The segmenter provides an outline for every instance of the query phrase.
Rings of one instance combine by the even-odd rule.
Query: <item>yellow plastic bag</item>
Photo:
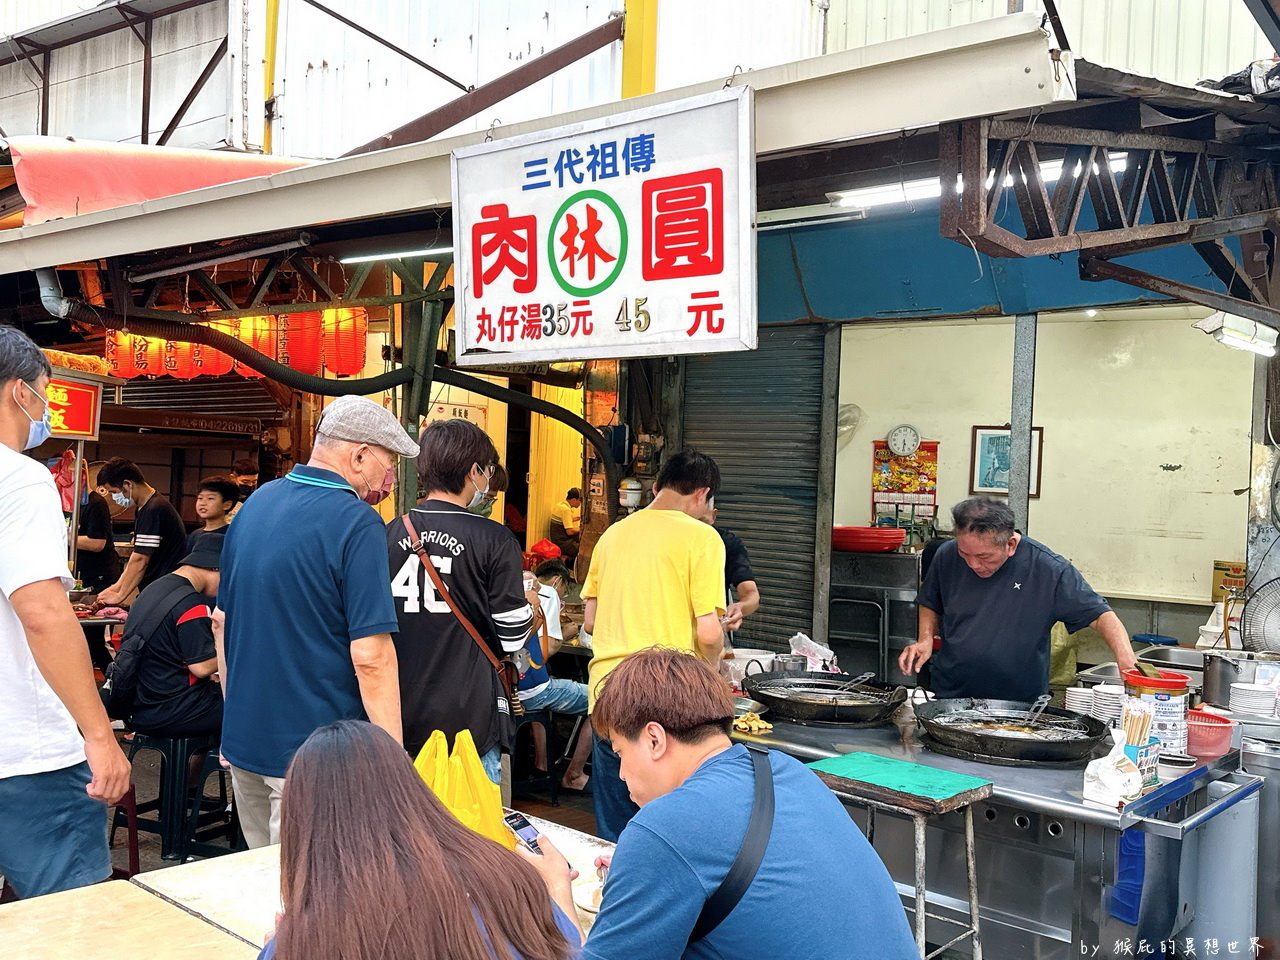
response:
[[[432,733],[415,760],[414,765],[422,779],[439,796],[448,775],[449,750],[446,737],[443,731],[437,730]]]
[[[415,761],[415,768],[444,804],[462,823],[474,831],[511,849],[515,848],[515,839],[503,820],[500,788],[490,780],[485,772],[470,732],[464,730],[457,735],[451,753],[447,753],[445,734],[435,730]]]

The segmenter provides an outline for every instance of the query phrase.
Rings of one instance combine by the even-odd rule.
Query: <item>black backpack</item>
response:
[[[128,720],[134,710],[136,697],[139,663],[147,641],[174,609],[194,591],[191,583],[182,577],[165,577],[163,583],[159,580],[141,594],[127,622],[121,646],[105,673],[106,681],[99,692],[108,716],[113,719]],[[154,596],[150,595],[155,588],[160,588]]]

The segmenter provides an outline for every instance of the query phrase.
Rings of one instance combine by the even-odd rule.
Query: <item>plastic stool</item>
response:
[[[192,756],[208,748],[208,738],[162,738],[136,733],[129,750],[130,762],[141,750],[153,750],[161,755],[161,772],[158,797],[135,805],[137,829],[161,835],[161,858],[167,860],[183,860],[187,800],[190,777],[189,767]],[[117,807],[112,822],[112,833],[126,821],[126,811]],[[156,817],[136,816],[155,811]]]
[[[211,748],[205,755],[191,787],[191,800],[183,838],[183,854],[209,857],[222,855],[236,850],[238,832],[234,809],[229,813],[230,795],[227,786],[228,771],[221,766],[218,748]],[[205,798],[205,787],[209,778],[219,776],[219,794],[217,798]],[[220,835],[227,837],[228,845],[224,847],[206,842],[211,838]]]
[[[556,761],[558,757],[558,744],[550,711],[540,710],[525,713],[515,718],[515,732],[513,736],[513,747],[521,729],[531,723],[540,723],[546,732],[548,769],[545,777],[527,779],[517,784],[513,783],[513,789],[518,786],[526,790],[545,786],[549,790],[551,806],[558,806],[559,778],[556,772]]]

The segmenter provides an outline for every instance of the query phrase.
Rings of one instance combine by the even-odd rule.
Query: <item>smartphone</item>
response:
[[[540,855],[542,854],[537,842],[538,832],[524,816],[518,812],[513,811],[504,815],[504,820],[509,828],[521,842],[533,852]]]

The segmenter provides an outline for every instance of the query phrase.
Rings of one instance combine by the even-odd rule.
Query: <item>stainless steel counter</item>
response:
[[[992,765],[950,758],[922,747],[909,705],[895,717],[897,724],[863,729],[808,727],[769,716],[775,727],[769,735],[736,738],[758,742],[806,761],[861,751],[979,777],[994,783],[994,796],[973,806],[984,955],[989,960],[1048,960],[1115,955],[1119,944],[1157,943],[1181,934],[1250,942],[1256,873],[1244,860],[1216,855],[1214,850],[1247,848],[1257,836],[1259,778],[1237,774],[1238,754],[1234,752],[1152,792],[1119,813],[1083,800],[1083,767],[1064,769]],[[961,920],[967,916],[963,816],[954,813],[930,818],[927,830],[929,915]],[[914,841],[910,819],[870,810],[851,802],[846,806],[884,861],[912,915],[914,899]],[[929,919],[929,940],[940,945],[955,935],[953,928]],[[1216,892],[1231,909],[1210,900]],[[1197,916],[1197,897],[1204,905]]]
[[[1021,808],[1119,830],[1137,825],[1149,816],[1239,767],[1239,754],[1235,750],[1216,760],[1201,764],[1185,776],[1159,788],[1119,812],[1083,800],[1083,767],[1064,769],[1003,766],[956,759],[929,750],[921,744],[909,703],[894,716],[895,725],[861,728],[812,727],[768,717],[775,730],[761,736],[734,735],[739,739],[757,742],[807,762],[859,751],[914,762],[938,769],[971,775],[994,783],[994,799]]]

